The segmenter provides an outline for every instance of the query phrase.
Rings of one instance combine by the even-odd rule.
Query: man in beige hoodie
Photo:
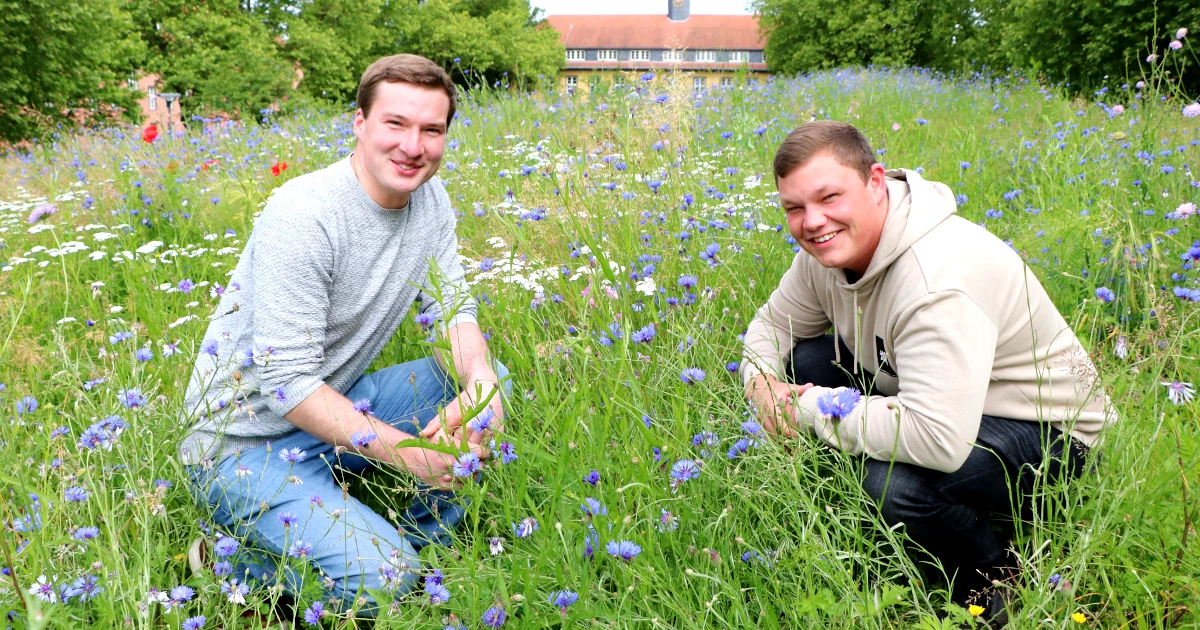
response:
[[[798,127],[780,146],[773,161],[779,197],[790,231],[802,250],[747,329],[741,374],[766,429],[789,436],[804,431],[849,454],[867,456],[863,485],[889,524],[904,523],[908,536],[938,560],[954,582],[954,598],[962,603],[1002,575],[1010,561],[1005,538],[993,532],[991,516],[1021,517],[1032,509],[1035,480],[1077,476],[1103,428],[1117,420],[1087,353],[1032,272],[1009,246],[979,226],[958,216],[950,188],[905,169],[884,170],[862,133],[849,124],[821,120]],[[1001,614],[1002,598],[992,598],[990,614]]]

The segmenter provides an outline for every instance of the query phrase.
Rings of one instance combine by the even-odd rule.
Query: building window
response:
[[[766,63],[767,61],[767,56],[764,50],[761,54],[761,59],[762,63]]]
[[[149,86],[147,89],[147,94],[149,106],[149,110],[153,111],[157,111],[157,99],[156,88],[153,86]]]
[[[678,62],[685,60],[684,50],[671,49],[673,50],[665,50],[663,53],[663,61]]]
[[[747,86],[751,88],[753,88],[757,87],[758,83],[757,79],[752,77],[748,77],[747,80]]]
[[[574,94],[576,89],[578,85],[578,77],[574,75],[566,75],[566,89],[569,94]]]
[[[702,93],[706,90],[707,85],[705,77],[693,77],[693,90],[694,94],[698,95]]]
[[[629,53],[629,59],[632,61],[650,61],[650,50],[631,50]]]
[[[733,77],[721,77],[719,83],[720,87],[723,89],[729,89],[733,87]]]
[[[128,79],[128,86],[130,90],[138,90],[138,82],[136,78],[132,77]]]
[[[581,61],[586,60],[586,51],[583,49],[568,49],[566,52],[566,57],[568,61]]]
[[[729,62],[747,62],[749,59],[749,55],[748,51],[729,51]]]
[[[614,78],[614,87],[619,88],[624,88],[626,85],[626,77],[622,74],[617,74]]]
[[[716,50],[698,50],[695,54],[695,60],[699,62],[716,62]]]
[[[597,53],[597,59],[600,61],[618,61],[618,52],[615,50],[599,50]]]

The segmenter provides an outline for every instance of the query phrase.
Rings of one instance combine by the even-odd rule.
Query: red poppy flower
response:
[[[151,123],[143,129],[142,136],[142,140],[147,143],[151,143],[158,137],[158,131],[156,123]]]
[[[279,176],[282,172],[287,170],[288,166],[286,162],[275,162],[270,168],[271,172],[273,176]]]
[[[211,167],[219,164],[220,160],[214,159],[208,159],[203,162],[202,167],[202,171],[207,171]]]

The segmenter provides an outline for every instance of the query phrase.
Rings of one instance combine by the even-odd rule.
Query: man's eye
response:
[[[829,201],[835,198],[836,198],[837,194],[835,193],[831,193],[823,198],[823,201]]]

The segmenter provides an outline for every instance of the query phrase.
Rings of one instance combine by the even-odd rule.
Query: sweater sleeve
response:
[[[865,454],[876,459],[906,463],[944,472],[954,472],[965,462],[975,442],[988,389],[999,330],[978,305],[962,292],[949,291],[930,294],[904,310],[898,319],[894,350],[898,365],[899,394],[895,396],[871,396],[863,399],[847,416],[836,422],[821,413],[818,401],[830,388],[812,387],[801,396],[797,412],[824,442],[853,454]]]
[[[477,305],[465,281],[465,273],[459,257],[455,215],[448,195],[439,182],[435,198],[438,205],[438,213],[444,217],[445,227],[438,232],[440,240],[434,258],[437,267],[431,269],[422,285],[418,298],[421,312],[433,314],[439,320],[445,319],[448,313],[447,328],[463,323],[477,323]],[[439,289],[441,300],[437,299]]]
[[[324,348],[333,272],[334,237],[318,212],[296,196],[277,193],[269,202],[256,223],[254,251],[250,269],[253,276],[254,301],[253,332],[255,360],[260,367],[260,385],[269,408],[281,416],[285,415],[323,384],[320,371],[324,358]]]
[[[801,252],[795,256],[791,265],[765,304],[757,310],[748,327],[745,337],[742,364],[740,368],[744,385],[760,373],[781,377],[784,366],[797,340],[819,336],[829,329],[832,323],[822,308],[805,264],[805,258],[809,254]]]

